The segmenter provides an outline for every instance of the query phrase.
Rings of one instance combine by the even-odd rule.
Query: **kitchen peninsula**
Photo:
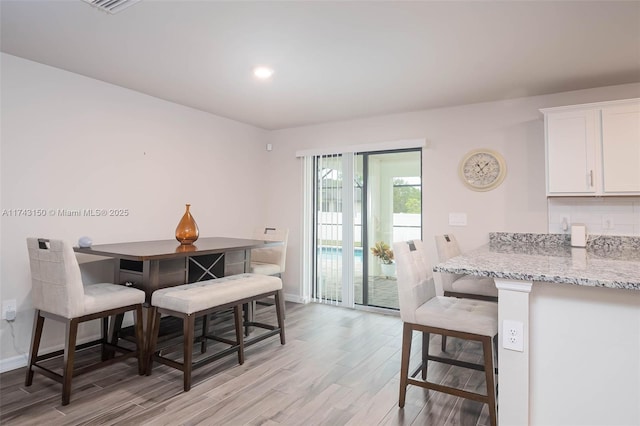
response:
[[[499,290],[499,321],[510,320],[522,322],[524,327],[524,352],[508,350],[499,345],[499,423],[504,425],[545,424],[640,424],[640,237],[590,236],[586,248],[571,248],[568,234],[531,234],[491,233],[489,244],[435,266],[435,272],[459,273],[493,277]]]

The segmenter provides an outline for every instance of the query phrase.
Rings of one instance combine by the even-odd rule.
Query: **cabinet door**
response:
[[[597,110],[581,110],[549,113],[545,118],[547,138],[547,189],[549,194],[592,193],[596,192],[596,132],[596,124]]]
[[[640,193],[640,103],[608,107],[602,109],[602,143],[604,192],[619,192],[623,193],[634,192]]]

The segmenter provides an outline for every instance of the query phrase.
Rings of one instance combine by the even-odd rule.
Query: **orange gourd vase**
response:
[[[190,212],[190,204],[186,204],[186,210],[177,227],[175,232],[175,236],[178,241],[183,245],[190,245],[198,239],[199,235],[199,231],[196,223]]]

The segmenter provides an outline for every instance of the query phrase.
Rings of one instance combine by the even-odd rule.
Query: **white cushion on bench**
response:
[[[238,274],[217,279],[204,281],[158,290],[153,293],[151,303],[154,306],[179,312],[189,314],[229,303],[282,289],[282,280],[277,277],[254,274]]]

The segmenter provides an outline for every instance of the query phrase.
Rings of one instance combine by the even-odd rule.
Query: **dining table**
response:
[[[224,237],[204,237],[189,245],[184,245],[174,240],[139,241],[94,245],[87,247],[74,247],[74,252],[107,257],[114,259],[114,282],[143,290],[146,295],[146,304],[150,303],[151,297],[154,291],[162,288],[211,279],[219,278],[224,276],[250,272],[251,254],[252,249],[279,245],[283,242]]]
[[[184,245],[175,240],[138,241],[93,245],[89,247],[73,247],[76,253],[100,256],[114,259],[114,283],[137,288],[145,292],[146,297],[145,306],[149,308],[153,291],[163,288],[219,278],[225,276],[251,272],[251,250],[254,249],[282,245],[282,242],[226,237],[203,237],[190,244]],[[122,326],[123,314],[111,319],[109,327],[109,341],[117,342]],[[253,321],[253,306],[246,306],[245,317],[248,321]],[[148,346],[146,330],[144,348]],[[149,328],[144,320],[145,329]]]

